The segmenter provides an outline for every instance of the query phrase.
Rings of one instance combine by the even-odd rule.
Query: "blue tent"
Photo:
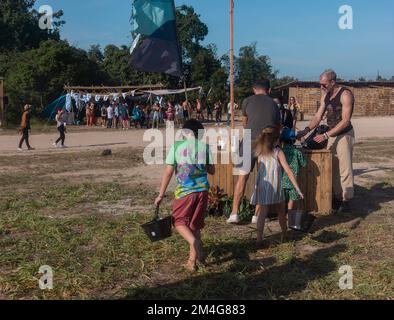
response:
[[[56,116],[56,112],[59,108],[64,109],[65,109],[66,101],[66,95],[63,95],[54,101],[43,110],[42,115],[44,117],[49,119],[54,120]]]

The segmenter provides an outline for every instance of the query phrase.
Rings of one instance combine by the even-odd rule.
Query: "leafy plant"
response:
[[[222,216],[224,212],[223,210],[223,206],[224,200],[226,196],[224,193],[224,190],[220,189],[221,188],[217,186],[210,188],[209,195],[208,210],[208,214],[212,216]]]

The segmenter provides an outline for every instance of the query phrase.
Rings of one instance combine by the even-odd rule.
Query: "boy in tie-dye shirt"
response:
[[[167,158],[166,163],[167,167],[163,178],[159,197],[155,200],[155,205],[160,205],[172,177],[175,172],[176,180],[175,199],[173,205],[173,222],[176,229],[181,235],[190,245],[190,253],[188,262],[185,267],[191,271],[196,270],[197,263],[203,261],[201,234],[204,224],[205,214],[207,210],[209,185],[207,175],[215,173],[215,168],[212,163],[212,157],[208,145],[198,139],[199,133],[203,134],[204,128],[200,122],[196,120],[188,120],[183,127],[184,141],[177,142],[172,146]]]

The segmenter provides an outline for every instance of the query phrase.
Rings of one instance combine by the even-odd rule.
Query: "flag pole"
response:
[[[234,94],[234,17],[233,19],[234,13],[234,0],[230,0],[230,93],[231,115],[231,129],[235,129],[235,125],[234,102],[235,99]]]

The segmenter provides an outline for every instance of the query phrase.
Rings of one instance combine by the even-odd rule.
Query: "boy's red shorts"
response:
[[[180,199],[175,199],[173,203],[173,223],[175,227],[180,226],[187,226],[193,231],[195,231],[203,229],[205,225],[204,221],[208,205],[208,191],[193,193],[187,196]]]

